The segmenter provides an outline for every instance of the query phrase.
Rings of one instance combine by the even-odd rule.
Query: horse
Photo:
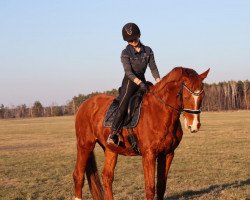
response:
[[[152,86],[149,90],[143,97],[140,118],[138,124],[134,129],[134,133],[138,140],[138,144],[141,152],[144,175],[146,200],[151,200],[156,199],[163,200],[166,187],[167,178],[171,163],[174,157],[174,152],[182,139],[183,133],[180,121],[180,116],[183,112],[185,127],[191,132],[197,132],[201,125],[200,120],[201,106],[202,100],[205,94],[203,88],[203,81],[208,75],[209,69],[200,75],[192,69],[181,67],[176,67],[164,76],[160,82]],[[84,184],[85,172],[93,199],[100,200],[106,199],[113,200],[112,185],[114,178],[114,171],[117,161],[118,155],[133,156],[138,155],[133,151],[131,151],[131,147],[127,139],[128,133],[127,129],[123,128],[122,133],[125,145],[121,146],[108,145],[106,141],[111,129],[103,126],[104,117],[107,110],[114,99],[112,95],[100,94],[85,100],[79,108],[75,118],[75,124],[77,144],[77,155],[75,168],[73,173],[75,200],[82,200],[82,189]],[[97,142],[104,151],[105,159],[102,174],[102,184],[99,177],[94,153],[93,151]],[[157,179],[155,184],[155,174],[157,170]]]

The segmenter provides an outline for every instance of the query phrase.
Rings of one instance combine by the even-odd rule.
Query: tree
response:
[[[237,98],[237,83],[234,81],[230,81],[229,84],[230,84],[232,93],[231,92],[232,96],[231,95],[232,102],[232,109],[236,109],[236,104],[238,99]]]
[[[15,118],[22,118],[27,117],[27,108],[25,104],[17,106],[14,110],[15,110]]]
[[[52,107],[53,111],[53,116],[63,116],[63,111],[62,106],[54,106]]]
[[[118,90],[117,89],[113,89],[110,91],[103,92],[106,94],[116,96],[118,95]]]
[[[35,101],[33,105],[32,110],[31,116],[34,117],[42,117],[43,116],[43,112],[44,110],[42,104],[41,105],[40,101]]]
[[[4,119],[2,118],[4,118],[5,108],[3,104],[1,104],[0,109],[0,118]]]
[[[247,80],[243,82],[243,86],[244,100],[245,105],[246,109],[249,109],[250,101],[250,82]]]

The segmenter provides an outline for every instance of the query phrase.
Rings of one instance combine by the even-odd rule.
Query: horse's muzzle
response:
[[[197,130],[199,130],[201,125],[199,122],[198,124],[194,126],[195,125],[189,125],[188,128],[191,133],[195,133],[199,131]]]

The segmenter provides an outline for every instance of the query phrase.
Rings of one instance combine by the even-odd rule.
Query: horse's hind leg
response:
[[[73,174],[75,194],[75,198],[77,199],[81,199],[82,197],[82,190],[84,183],[84,175],[86,168],[87,163],[90,155],[92,152],[92,150],[89,150],[82,147],[78,144],[77,149],[77,158],[75,168]]]
[[[102,175],[103,183],[105,192],[106,200],[113,200],[112,185],[114,178],[114,172],[117,161],[118,154],[113,152],[107,148],[106,147],[105,154],[105,160],[104,167]]]

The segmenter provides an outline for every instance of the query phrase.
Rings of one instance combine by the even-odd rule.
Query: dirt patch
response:
[[[0,181],[0,187],[16,186],[18,186],[20,183],[19,179],[16,178],[12,179],[5,178],[1,178]]]
[[[52,147],[55,145],[52,143],[33,143],[31,144],[14,145],[2,146],[0,148],[0,151],[7,151],[5,150],[10,151],[22,150],[29,149],[39,149],[43,148],[41,149],[45,148]]]

